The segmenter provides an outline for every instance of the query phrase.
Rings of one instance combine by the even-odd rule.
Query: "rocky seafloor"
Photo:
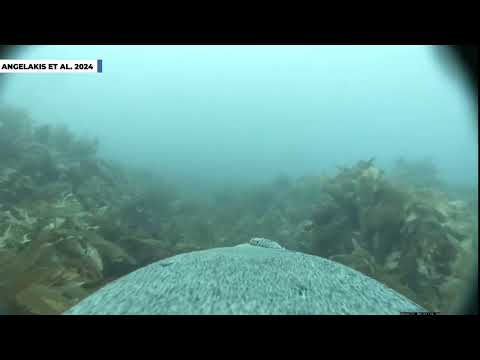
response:
[[[285,248],[323,257],[344,264],[381,282],[429,310],[450,313],[470,281],[478,242],[477,188],[447,186],[429,162],[400,160],[389,174],[375,164],[374,159],[360,161],[352,166],[340,167],[334,176],[307,176],[296,179],[281,175],[266,184],[243,186],[226,186],[196,193],[166,181],[152,171],[135,169],[103,159],[97,152],[98,141],[76,136],[63,126],[36,125],[25,112],[4,106],[0,111],[0,305],[8,314],[60,314],[108,283],[151,263],[177,254],[244,243],[254,236],[273,239]]]

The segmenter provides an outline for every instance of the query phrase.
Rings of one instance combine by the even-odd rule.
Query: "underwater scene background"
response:
[[[272,239],[288,249],[316,255],[347,265],[385,284],[431,311],[453,314],[466,289],[471,286],[478,261],[478,194],[477,101],[469,94],[458,69],[445,67],[433,46],[51,46],[25,47],[17,56],[27,59],[103,59],[103,74],[9,75],[0,105],[0,306],[8,314],[60,314],[109,282],[153,262],[180,253],[244,243],[254,236]]]

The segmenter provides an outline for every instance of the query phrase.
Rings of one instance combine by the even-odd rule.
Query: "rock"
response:
[[[219,248],[182,254],[156,262],[127,275],[105,286],[63,313],[68,315],[83,314],[399,314],[406,311],[427,311],[421,307],[375,280],[345,266],[319,257],[286,250],[280,251],[274,248],[244,244],[233,247]]]

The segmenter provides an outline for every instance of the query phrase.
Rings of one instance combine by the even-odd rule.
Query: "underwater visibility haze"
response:
[[[478,176],[477,99],[471,96],[459,69],[445,67],[437,56],[438,46],[266,46],[45,46],[25,47],[15,55],[23,59],[103,59],[103,74],[12,74],[4,85],[0,108],[0,305],[12,314],[61,314],[104,287],[145,266],[182,254],[222,247],[231,247],[263,239],[275,247],[320,257],[342,265],[368,276],[427,310],[454,314],[467,288],[471,287],[478,248]],[[290,304],[287,311],[273,305],[263,313],[309,313]],[[344,310],[338,313],[376,313],[370,309]],[[294,296],[305,297],[303,289]],[[165,302],[171,310],[177,305]]]

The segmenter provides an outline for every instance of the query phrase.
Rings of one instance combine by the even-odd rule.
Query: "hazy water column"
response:
[[[109,157],[148,167],[158,172],[186,177],[196,181],[263,181],[281,172],[297,175],[333,170],[336,165],[347,164],[374,156],[384,165],[399,155],[415,158],[431,156],[452,181],[477,182],[477,145],[471,127],[477,111],[476,104],[470,103],[461,82],[449,75],[434,58],[431,47],[423,46],[44,46],[27,49],[24,58],[63,59],[104,59],[104,73],[79,75],[13,75],[6,88],[6,101],[29,108],[34,118],[46,122],[65,122],[77,132],[97,135],[101,139],[103,152]]]

